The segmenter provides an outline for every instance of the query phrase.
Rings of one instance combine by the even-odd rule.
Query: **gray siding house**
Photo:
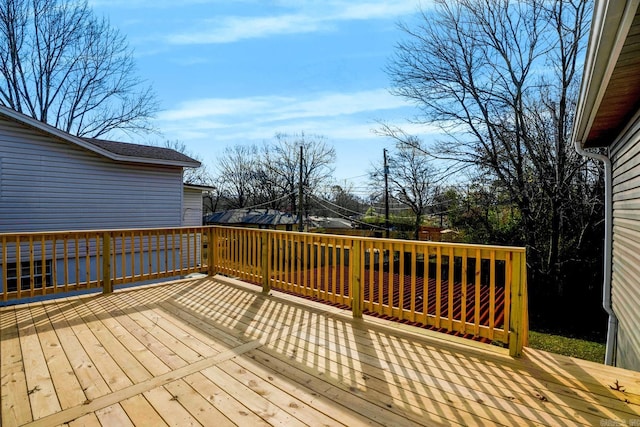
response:
[[[184,206],[183,167],[199,167],[200,163],[172,149],[92,139],[78,138],[0,105],[0,232],[125,228],[175,227],[184,225],[185,209],[190,208]]]
[[[183,167],[198,167],[200,163],[174,150],[158,147],[76,137],[0,105],[0,233],[11,233],[49,231],[121,229],[130,228],[169,228],[185,226],[200,226],[202,222],[202,190],[183,185]],[[36,266],[21,258],[21,266],[17,266],[14,249],[6,249],[7,266],[0,268],[0,280],[6,270],[8,288],[17,286],[16,280],[10,281],[17,268],[43,270],[48,276],[52,270],[59,272],[56,278],[49,278],[47,282],[63,286],[62,265],[52,269],[52,263],[60,264],[60,258],[50,259],[51,247],[48,243],[46,259],[36,252]],[[88,268],[83,263],[66,266],[71,273],[67,279],[73,281],[86,276]],[[137,274],[142,265],[152,265],[153,259],[146,258],[132,272],[130,264],[123,273],[121,260],[115,260],[116,274],[125,275]],[[97,261],[95,244],[85,249],[89,253],[91,270]],[[116,245],[136,246],[131,250],[139,254],[139,245],[122,238]],[[183,262],[197,262],[199,250],[193,251],[188,261],[182,253]],[[186,246],[183,239],[176,244]],[[69,263],[75,262],[71,254]]]
[[[214,190],[214,187],[198,185],[186,184],[183,187],[184,190],[183,195],[183,207],[182,222],[183,226],[201,226],[203,223],[203,194]]]
[[[604,162],[607,179],[607,220],[605,240],[605,278],[603,303],[610,316],[607,349],[607,362],[627,369],[640,370],[640,17],[638,11],[639,1],[622,0],[608,1],[597,0],[594,6],[594,13],[581,90],[573,135],[577,150],[583,154],[585,148],[599,148],[600,155],[593,156]]]

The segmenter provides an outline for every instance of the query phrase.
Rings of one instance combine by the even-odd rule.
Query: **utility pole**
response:
[[[383,148],[384,164],[384,170],[385,192],[385,198],[384,196],[385,204],[385,238],[389,238],[390,229],[389,214],[389,198],[388,181],[388,177],[389,169],[387,159],[387,150]]]
[[[299,227],[298,225],[299,232],[304,232],[303,217],[303,145],[300,145],[299,174],[299,190],[298,199],[299,197],[298,205]]]

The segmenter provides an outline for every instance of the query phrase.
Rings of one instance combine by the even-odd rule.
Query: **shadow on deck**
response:
[[[245,283],[218,276],[118,291],[112,294],[85,296],[0,308],[2,425],[287,425],[388,425],[392,426],[437,425],[610,425],[640,421],[640,374],[530,349],[519,359],[510,358],[505,350],[484,344],[442,335],[377,318],[353,319],[350,312],[276,292],[267,297]],[[610,388],[617,383],[624,391]]]
[[[452,282],[450,288],[448,280],[441,280],[438,292],[438,282],[433,278],[426,280],[421,276],[393,273],[365,268],[363,278],[364,300],[364,314],[452,335],[491,344],[491,339],[481,337],[470,333],[466,334],[443,327],[398,318],[391,313],[402,306],[403,310],[420,313],[424,313],[425,300],[428,315],[442,318],[443,325],[447,323],[450,311],[453,319],[474,319],[477,313],[477,323],[482,326],[504,329],[505,288],[500,286],[493,287],[494,305],[491,304],[491,286],[472,283],[464,285],[459,281]],[[349,275],[342,270],[329,266],[303,271],[282,274],[282,283],[276,275],[272,277],[272,289],[336,307],[348,309],[347,304],[333,303],[311,295],[307,296],[288,290],[286,283],[296,286],[306,286],[309,294],[327,292],[337,295],[349,296]],[[389,314],[383,314],[367,309],[370,303],[375,303],[390,307]],[[464,300],[466,316],[461,316]],[[247,281],[252,284],[263,286],[257,281]]]

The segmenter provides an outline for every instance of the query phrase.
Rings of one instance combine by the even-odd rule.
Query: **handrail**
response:
[[[209,232],[205,227],[180,227],[176,228],[155,228],[133,229],[4,233],[0,234],[0,301],[16,300],[87,289],[103,289],[103,292],[110,292],[117,286],[179,276],[208,270],[206,252],[203,247]]]
[[[527,341],[526,253],[524,248],[441,242],[415,241],[216,226],[192,227],[14,233],[0,233],[0,301],[16,300],[85,289],[96,289],[108,293],[118,286],[182,276],[196,272],[227,275],[261,286],[264,293],[274,289],[351,309],[355,318],[370,315],[393,319],[450,333],[501,343],[509,348],[510,354],[518,357]]]

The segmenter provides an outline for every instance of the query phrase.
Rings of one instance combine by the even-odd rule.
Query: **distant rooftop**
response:
[[[238,209],[216,212],[205,216],[203,221],[205,225],[218,224],[230,224],[263,225],[270,226],[295,224],[296,220],[291,214],[285,213],[277,210],[269,209],[245,209]]]

